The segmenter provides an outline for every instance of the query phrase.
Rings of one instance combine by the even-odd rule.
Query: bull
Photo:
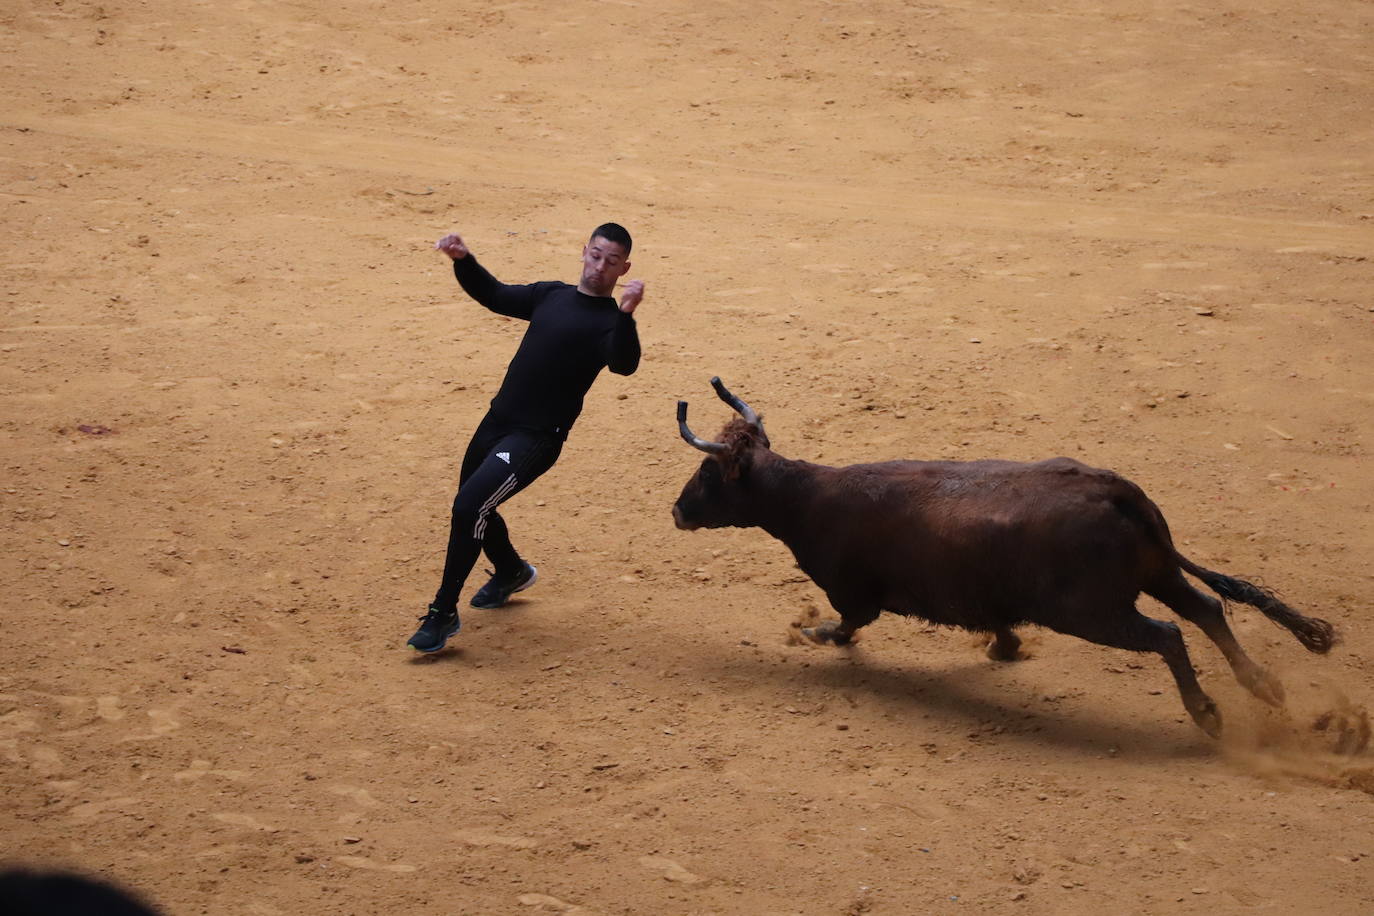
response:
[[[1336,638],[1331,623],[1296,612],[1266,588],[1201,567],[1177,551],[1161,511],[1137,485],[1115,473],[1062,457],[1031,463],[1002,460],[950,461],[892,461],[833,467],[784,458],[773,451],[759,415],[714,377],[713,389],[736,413],[715,442],[700,439],[686,425],[687,401],[678,401],[677,416],[681,438],[707,455],[671,510],[677,528],[759,527],[787,545],[798,565],[824,592],[839,618],[802,631],[814,642],[843,646],[884,610],[991,635],[986,654],[996,661],[1019,657],[1017,626],[1030,623],[1105,646],[1160,655],[1174,677],[1185,709],[1208,736],[1221,735],[1219,707],[1200,687],[1178,624],[1142,615],[1135,604],[1142,591],[1201,629],[1218,646],[1240,684],[1266,704],[1283,705],[1282,683],[1245,653],[1228,625],[1223,602],[1191,585],[1185,571],[1225,600],[1252,605],[1314,653],[1328,653]]]

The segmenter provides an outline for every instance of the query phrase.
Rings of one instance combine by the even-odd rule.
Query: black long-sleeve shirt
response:
[[[603,367],[627,377],[637,370],[641,353],[634,316],[620,311],[614,298],[589,296],[564,282],[544,282],[527,285],[500,284],[471,254],[453,261],[454,274],[465,292],[481,305],[498,314],[528,321],[529,325],[509,366],[500,388],[491,402],[490,414],[502,423],[554,433],[564,438],[582,410],[584,396]]]

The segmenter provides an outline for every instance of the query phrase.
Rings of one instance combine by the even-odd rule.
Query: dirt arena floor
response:
[[[140,889],[169,914],[1155,914],[1374,913],[1374,754],[1335,752],[1374,694],[1371,425],[1374,415],[1374,5],[1333,0],[1187,3],[579,0],[500,3],[37,0],[0,11],[4,322],[0,332],[4,599],[0,634],[0,861],[85,870]],[[781,545],[759,530],[676,531],[668,510],[701,457],[677,437],[674,403],[689,399],[696,431],[711,437],[730,415],[707,385],[715,374],[762,412],[780,454],[834,465],[882,458],[1070,457],[1125,473],[1160,503],[1182,550],[1201,564],[1263,583],[1343,632],[1333,653],[1316,657],[1249,607],[1232,611],[1239,640],[1288,687],[1284,713],[1250,699],[1197,628],[1184,627],[1203,684],[1222,707],[1227,733],[1212,741],[1188,720],[1163,662],[1029,628],[1024,661],[989,662],[974,635],[884,615],[847,651],[800,642],[795,623],[833,613]],[[503,281],[576,280],[585,233],[610,218],[634,232],[644,363],[632,378],[602,374],[556,468],[504,513],[541,581],[503,611],[469,612],[450,650],[423,658],[404,646],[436,584],[460,454],[523,331],[465,298],[433,240],[455,229]]]

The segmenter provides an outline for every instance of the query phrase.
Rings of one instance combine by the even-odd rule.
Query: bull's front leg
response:
[[[843,646],[848,645],[852,640],[856,627],[849,627],[842,621],[827,620],[814,627],[807,627],[800,629],[803,635],[817,644]]]
[[[838,601],[835,595],[828,595],[832,605],[842,615],[839,621],[825,621],[814,627],[802,628],[802,634],[807,638],[819,644],[842,646],[850,644],[857,630],[875,620],[880,612],[880,608]]]
[[[1011,627],[1001,627],[994,631],[993,637],[986,647],[986,654],[989,659],[996,661],[1014,661],[1020,658],[1020,651],[1021,641]]]

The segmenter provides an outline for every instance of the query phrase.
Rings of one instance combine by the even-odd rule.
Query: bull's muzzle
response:
[[[672,513],[675,525],[680,530],[691,531],[698,527],[687,522],[684,518],[679,505],[675,504],[672,509]]]

